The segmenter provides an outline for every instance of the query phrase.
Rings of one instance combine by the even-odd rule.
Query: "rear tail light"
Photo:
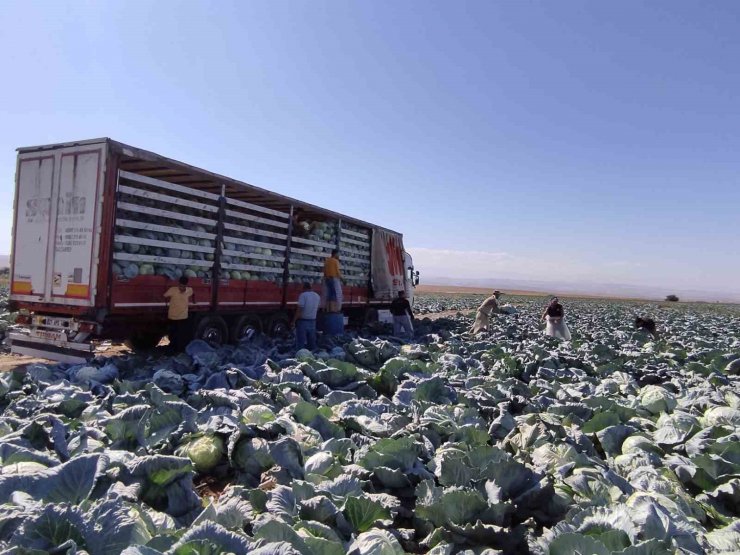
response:
[[[16,318],[16,324],[27,325],[31,323],[31,318],[29,314],[25,314],[19,313]]]

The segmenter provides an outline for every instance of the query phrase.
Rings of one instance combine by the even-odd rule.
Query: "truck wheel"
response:
[[[255,315],[247,314],[237,318],[231,328],[230,337],[231,342],[235,344],[239,344],[241,340],[249,336],[250,333],[262,333],[262,321]]]
[[[228,335],[228,328],[223,318],[219,316],[211,315],[206,315],[199,320],[195,328],[194,339],[199,339],[204,341],[213,346],[219,346],[226,342]]]
[[[151,332],[135,331],[124,343],[131,349],[135,351],[146,351],[154,349],[160,342],[164,335],[157,332]]]
[[[267,328],[268,334],[274,337],[280,337],[285,336],[290,333],[291,328],[290,325],[290,321],[287,315],[283,313],[278,313],[270,317],[267,322]]]

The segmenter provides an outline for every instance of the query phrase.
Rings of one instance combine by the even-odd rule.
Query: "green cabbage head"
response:
[[[650,385],[643,388],[640,397],[641,405],[652,414],[657,415],[661,413],[671,413],[677,404],[675,397],[665,389],[658,386]]]
[[[182,445],[176,450],[176,454],[180,456],[186,456],[191,460],[196,470],[201,473],[206,473],[215,467],[220,461],[225,452],[223,440],[217,436],[205,435],[200,437],[193,439]]]
[[[244,409],[242,416],[245,423],[256,425],[263,425],[275,420],[276,416],[272,410],[268,406],[261,404],[255,404]]]

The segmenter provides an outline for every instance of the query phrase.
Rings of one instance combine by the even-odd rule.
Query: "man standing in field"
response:
[[[403,332],[404,336],[407,332],[409,337],[413,337],[414,332],[413,327],[412,320],[414,316],[409,302],[406,298],[404,291],[398,291],[398,297],[392,301],[390,309],[393,319],[394,331],[394,335],[400,337]]]
[[[320,297],[316,292],[312,291],[310,283],[304,283],[302,292],[298,299],[298,305],[294,316],[293,323],[296,335],[296,349],[299,350],[303,348],[307,345],[310,350],[316,349],[316,318],[320,302]]]
[[[168,304],[169,338],[172,352],[181,352],[185,347],[188,339],[189,331],[188,323],[189,311],[189,305],[193,298],[193,288],[187,287],[188,281],[188,277],[182,276],[179,280],[179,285],[171,287],[165,292],[164,296],[167,300]]]
[[[337,312],[341,311],[342,297],[342,279],[338,255],[338,251],[334,249],[324,263],[324,270],[323,274],[324,278],[325,308],[327,312]]]
[[[501,295],[500,291],[496,290],[493,295],[484,300],[477,310],[475,321],[471,330],[474,335],[484,330],[489,331],[490,316],[499,312],[499,309],[497,299]]]

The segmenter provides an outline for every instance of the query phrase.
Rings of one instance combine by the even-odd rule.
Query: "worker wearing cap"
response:
[[[327,312],[337,312],[341,311],[342,297],[342,278],[338,256],[338,252],[335,248],[331,253],[331,256],[325,260],[323,276],[324,278],[324,291],[325,305]]]
[[[316,349],[316,318],[320,303],[320,297],[316,292],[312,291],[310,283],[303,283],[303,292],[299,295],[297,309],[294,315],[293,324],[295,328],[296,338],[296,349],[299,350],[303,348],[307,345],[310,350]]]
[[[491,296],[484,300],[477,310],[475,321],[471,330],[474,335],[484,330],[488,331],[490,322],[489,320],[491,315],[499,312],[499,309],[497,299],[502,293],[496,289]]]

